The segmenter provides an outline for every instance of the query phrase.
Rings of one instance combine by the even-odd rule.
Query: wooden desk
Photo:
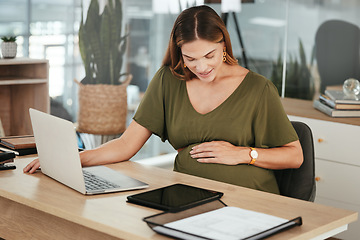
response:
[[[35,157],[17,158],[15,162],[17,170],[0,171],[0,220],[1,232],[0,237],[11,239],[169,239],[155,233],[143,222],[141,218],[160,212],[152,209],[131,204],[126,202],[125,196],[147,190],[141,190],[91,196],[85,196],[47,177],[39,172],[32,175],[22,173],[23,167]],[[289,219],[301,215],[303,219],[303,225],[278,234],[268,239],[309,239],[313,238],[320,239],[330,236],[346,229],[347,225],[357,219],[357,212],[344,210],[249,189],[179,173],[163,169],[142,165],[131,161],[108,166],[114,169],[148,183],[152,189],[175,183],[182,183],[216,190],[224,192],[223,201],[228,205],[270,214]]]

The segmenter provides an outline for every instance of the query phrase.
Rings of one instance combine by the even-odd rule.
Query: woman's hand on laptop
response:
[[[32,174],[33,173],[40,167],[39,159],[37,157],[36,159],[29,163],[23,170],[24,174],[25,173],[27,172]]]

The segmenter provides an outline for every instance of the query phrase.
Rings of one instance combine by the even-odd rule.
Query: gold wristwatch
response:
[[[250,146],[251,151],[250,152],[251,162],[250,160],[249,165],[253,165],[257,159],[258,157],[258,153],[255,148],[251,147]]]

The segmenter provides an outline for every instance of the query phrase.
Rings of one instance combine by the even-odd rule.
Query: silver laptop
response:
[[[41,168],[41,171],[46,175],[58,181],[67,186],[84,194],[96,194],[113,192],[140,189],[148,187],[146,183],[139,181],[107,167],[103,166],[86,167],[82,168],[79,155],[77,138],[74,123],[30,108],[29,111]]]

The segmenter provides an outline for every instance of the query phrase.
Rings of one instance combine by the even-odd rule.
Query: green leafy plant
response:
[[[79,31],[79,46],[82,59],[84,64],[86,76],[81,82],[84,84],[106,84],[117,85],[122,84],[122,76],[127,74],[121,72],[123,61],[123,56],[126,50],[127,35],[121,37],[122,31],[122,7],[121,0],[107,1],[107,4],[101,14],[99,14],[99,5],[98,0],[91,0],[87,14],[85,23],[82,16]]]
[[[0,40],[3,40],[3,42],[15,42],[17,38],[16,36],[12,36],[6,37],[8,36],[4,36],[0,38],[2,39]]]
[[[285,90],[285,97],[304,99],[312,100],[314,95],[315,89],[314,84],[314,80],[311,74],[310,69],[312,67],[314,55],[312,53],[310,64],[309,66],[306,61],[306,57],[302,42],[299,39],[299,58],[295,57],[291,54],[289,56],[289,61],[287,62]],[[272,73],[271,80],[277,88],[281,96],[282,88],[283,59],[280,52],[277,61],[273,63]]]

